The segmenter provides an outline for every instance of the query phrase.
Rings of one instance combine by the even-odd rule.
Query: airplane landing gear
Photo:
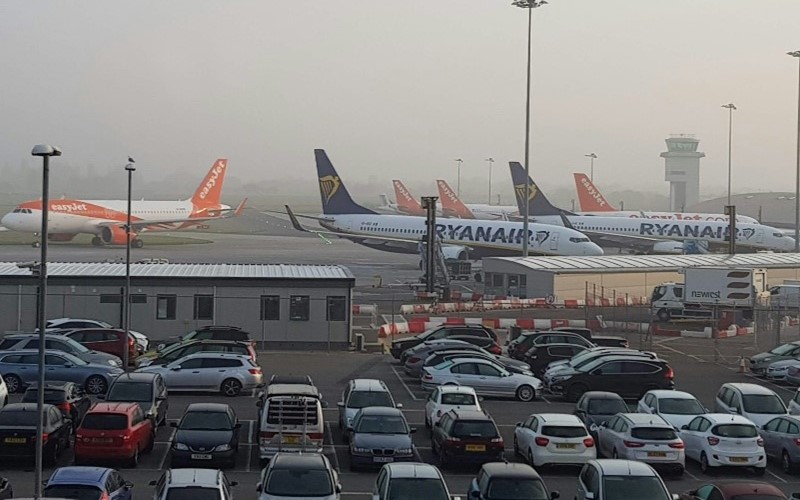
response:
[[[92,238],[91,242],[93,246],[98,247],[103,246],[104,244],[103,240],[98,236],[96,236]]]
[[[41,243],[40,241],[36,241],[31,244],[31,246],[34,248],[39,248],[41,247]]]
[[[131,246],[134,248],[142,248],[144,245],[143,241],[141,239],[137,238],[136,238],[131,241]]]

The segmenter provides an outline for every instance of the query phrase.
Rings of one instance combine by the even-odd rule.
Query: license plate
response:
[[[114,439],[110,438],[92,438],[91,441],[93,443],[99,443],[103,444],[112,443]]]
[[[14,444],[25,444],[27,441],[27,439],[23,437],[22,438],[18,437],[6,437],[4,440],[5,443]]]
[[[196,460],[210,460],[212,459],[212,455],[208,454],[191,454],[191,459]]]
[[[284,436],[282,439],[282,444],[299,444],[300,442],[300,437],[298,436]]]
[[[648,452],[647,455],[648,457],[657,458],[666,458],[667,455],[666,452]]]
[[[564,443],[557,443],[556,446],[557,449],[574,449],[576,448],[576,444]]]
[[[393,457],[373,457],[373,462],[378,463],[388,463],[393,462]]]
[[[733,463],[746,463],[748,462],[748,458],[746,457],[730,457],[729,460]]]
[[[469,452],[481,452],[486,451],[486,446],[484,445],[469,445],[469,444],[465,446],[465,450]]]

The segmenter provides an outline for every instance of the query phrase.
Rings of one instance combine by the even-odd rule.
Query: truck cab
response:
[[[698,304],[691,304],[684,302],[684,283],[667,282],[659,285],[654,288],[651,298],[651,312],[659,321],[666,322],[673,318],[704,318],[711,317],[713,311]]]

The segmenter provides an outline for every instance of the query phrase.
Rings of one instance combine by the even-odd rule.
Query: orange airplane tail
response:
[[[420,216],[425,216],[425,211],[417,200],[413,197],[400,180],[393,180],[393,184],[395,192],[397,207],[403,212],[409,215]]]
[[[447,217],[453,217],[465,219],[475,219],[474,214],[461,201],[455,193],[444,180],[437,180],[437,185],[440,197],[442,209],[442,214]]]
[[[191,201],[195,207],[205,208],[212,207],[218,207],[221,202],[221,193],[227,168],[228,159],[220,159],[216,160],[202,181],[191,199]]]
[[[580,173],[573,173],[575,181],[579,204],[581,211],[590,212],[610,212],[618,210],[611,205],[599,191],[587,175]]]

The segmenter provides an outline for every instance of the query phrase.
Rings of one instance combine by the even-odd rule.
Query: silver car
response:
[[[65,352],[53,350],[45,350],[45,359],[46,379],[51,381],[56,380],[78,383],[88,393],[93,395],[105,393],[113,380],[124,372],[121,368],[100,364],[89,363]],[[9,393],[23,391],[27,385],[38,381],[38,350],[28,350],[8,351],[0,352],[0,373],[5,381]]]
[[[405,373],[412,377],[417,378],[421,377],[422,369],[427,366],[434,366],[448,359],[455,358],[480,358],[492,361],[504,367],[505,369],[514,373],[520,373],[528,375],[533,375],[527,363],[503,356],[496,355],[480,348],[471,349],[449,348],[450,349],[439,350],[431,352],[423,360],[416,362],[411,361],[417,358],[411,356],[404,365]]]
[[[780,345],[767,352],[763,352],[750,357],[750,371],[755,374],[760,375],[765,375],[768,367],[772,363],[779,361],[800,357],[800,341],[796,341],[789,343]]]
[[[678,475],[683,474],[685,467],[684,443],[671,424],[659,416],[640,413],[619,413],[597,428],[597,451],[610,458],[617,459],[627,459],[645,462],[653,466],[662,466],[670,469]]]
[[[336,500],[340,499],[341,487],[336,470],[332,467],[328,459],[322,454],[311,453],[307,454],[299,454],[277,453],[264,469],[257,487],[259,494],[258,500],[296,500],[301,499]]]
[[[115,367],[122,367],[122,360],[117,356],[111,354],[88,349],[87,347],[71,338],[66,336],[46,333],[45,338],[45,348],[55,350],[62,351],[75,356],[87,362],[92,363],[104,364]],[[5,336],[0,344],[0,351],[12,350],[33,349],[39,350],[39,333],[22,333],[20,334],[13,334]]]
[[[421,379],[423,389],[432,390],[436,387],[447,384],[463,385],[474,388],[477,394],[487,396],[513,397],[521,401],[529,402],[541,395],[543,388],[541,380],[533,376],[513,373],[509,372],[495,362],[481,359],[470,358],[452,359],[435,367],[424,367]]]
[[[800,448],[797,444],[800,440],[800,417],[787,415],[774,418],[766,423],[759,431],[759,433],[764,442],[764,449],[767,455],[768,459],[779,461],[784,472],[791,474],[797,472],[800,465]]]
[[[157,373],[161,374],[167,386],[168,391],[199,391],[220,392],[226,396],[236,396],[243,391],[249,391],[264,385],[262,370],[247,356],[214,352],[202,352],[183,357],[166,365],[150,366],[137,369],[137,372]]]

